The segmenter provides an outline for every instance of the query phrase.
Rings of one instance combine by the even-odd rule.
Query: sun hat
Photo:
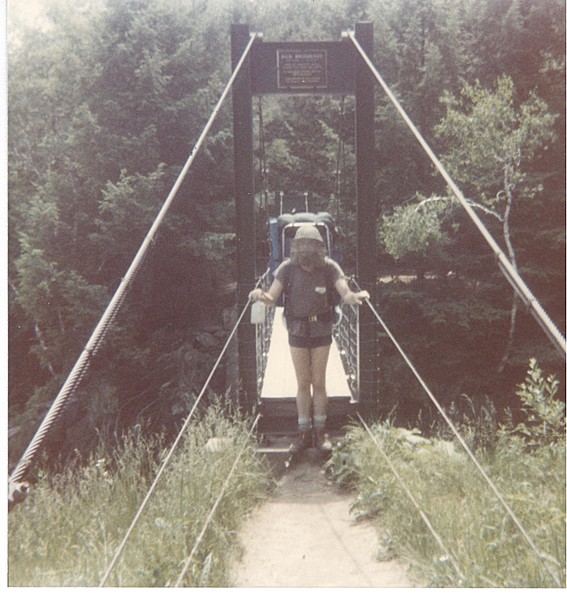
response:
[[[321,235],[316,226],[309,224],[305,225],[301,225],[298,230],[295,236],[295,240],[302,239],[310,239],[318,241],[321,243],[324,243],[323,239]]]

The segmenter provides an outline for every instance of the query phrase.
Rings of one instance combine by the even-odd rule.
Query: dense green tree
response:
[[[465,85],[460,97],[446,96],[447,113],[436,128],[437,135],[442,139],[447,149],[441,160],[467,196],[469,204],[483,215],[495,220],[501,226],[500,239],[515,270],[519,268],[511,227],[512,209],[514,203],[530,200],[544,189],[542,185],[534,186],[534,180],[527,177],[526,167],[553,139],[554,116],[548,112],[546,104],[534,95],[515,110],[513,82],[508,78],[501,78],[494,93],[478,86]],[[454,198],[435,195],[395,209],[394,214],[384,218],[384,241],[389,252],[398,257],[410,251],[426,251],[433,241],[447,240],[443,229],[449,213],[458,205]],[[514,293],[510,317],[508,341],[502,360],[502,365],[508,361],[513,346],[519,300]]]
[[[230,6],[202,13],[196,5],[180,10],[175,2],[110,2],[107,11],[101,4],[85,5],[78,11],[63,2],[52,6],[47,27],[31,35],[22,34],[10,49],[10,212],[11,350],[20,355],[30,343],[40,362],[11,369],[29,380],[27,387],[11,378],[11,404],[27,404],[27,419],[36,417],[37,406],[48,404],[73,363],[128,266],[205,121],[221,87],[216,68],[228,73],[226,35],[214,20]],[[166,379],[159,355],[192,339],[191,332],[203,318],[207,323],[223,304],[203,309],[202,296],[213,296],[229,269],[225,258],[233,252],[230,210],[230,171],[222,161],[231,141],[217,129],[195,167],[196,181],[182,187],[176,210],[165,225],[127,305],[104,349],[114,367],[97,363],[98,378],[90,385],[116,385],[119,395],[130,394],[150,384],[154,388]],[[161,330],[177,331],[169,340]],[[214,46],[222,46],[223,52],[212,52]]]
[[[9,29],[9,187],[10,385],[11,425],[34,427],[60,385],[114,291],[209,116],[230,72],[230,23],[245,22],[269,40],[334,40],[361,20],[375,22],[375,63],[429,141],[445,113],[442,94],[457,99],[464,83],[492,88],[500,77],[509,76],[516,86],[515,107],[529,105],[532,89],[557,117],[549,153],[530,159],[522,185],[545,192],[515,197],[511,230],[518,261],[537,295],[556,317],[563,318],[564,246],[564,3],[559,0],[347,0],[110,0],[106,2],[50,0],[40,23],[30,29],[17,22]],[[223,310],[232,304],[234,240],[232,121],[229,107],[222,110],[173,206],[81,393],[88,403],[87,421],[103,402],[105,418],[124,424],[141,414],[171,425],[197,385],[210,360],[199,332],[223,327]],[[410,253],[396,261],[382,250],[379,265],[380,274],[419,274],[417,282],[385,286],[380,303],[428,376],[440,386],[449,367],[459,379],[458,392],[479,389],[478,372],[487,372],[505,348],[498,341],[509,313],[509,295],[490,257],[461,213],[454,213],[451,223],[460,227],[457,234],[443,222],[436,236],[446,243],[430,245],[426,254]],[[278,192],[310,194],[313,208],[333,210],[353,247],[353,222],[356,212],[354,174],[354,111],[352,98],[262,98],[264,149],[256,152],[256,189],[272,200]],[[376,197],[382,214],[416,199],[444,195],[443,185],[379,88],[376,93]],[[520,311],[518,361],[540,343]],[[392,366],[392,392],[412,392],[395,357],[384,350],[384,368]],[[429,216],[433,227],[446,212]],[[258,215],[259,232],[266,215]],[[254,113],[258,123],[259,107],[255,100]]]

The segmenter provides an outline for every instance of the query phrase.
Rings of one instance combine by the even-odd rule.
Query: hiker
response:
[[[313,446],[326,456],[332,452],[332,443],[326,428],[328,402],[325,384],[326,369],[332,338],[332,330],[335,310],[329,298],[333,286],[346,304],[361,304],[369,295],[367,291],[355,292],[351,291],[341,267],[326,255],[324,242],[315,225],[306,224],[299,227],[291,246],[290,258],[284,261],[274,273],[274,280],[269,290],[254,289],[249,295],[250,301],[260,301],[267,305],[274,304],[282,292],[285,292],[284,311],[287,326],[290,349],[297,380],[297,410],[299,435],[290,448],[290,455],[296,456],[306,449]]]

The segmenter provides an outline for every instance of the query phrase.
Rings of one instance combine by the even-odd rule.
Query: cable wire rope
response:
[[[252,33],[250,40],[233,72],[208,121],[170,192],[115,293],[65,382],[27,448],[9,478],[9,489],[14,488],[28,469],[49,431],[66,406],[68,400],[73,394],[86,373],[92,356],[96,354],[125,297],[127,291],[138,272],[158,229],[165,217],[167,212],[190,168],[249,53],[257,34]]]
[[[473,221],[494,252],[498,261],[499,266],[508,282],[523,301],[562,357],[565,361],[567,351],[565,338],[544,310],[521,277],[485,226],[474,210],[466,200],[463,194],[429,146],[383,79],[357,40],[353,32],[349,31],[348,36],[397,110],[450,188],[457,199]]]
[[[198,396],[194,404],[174,442],[170,448],[159,469],[152,484],[149,489],[137,512],[124,537],[100,582],[98,587],[103,587],[117,562],[128,540],[159,481],[162,475],[170,461],[194,414],[201,401],[208,386],[222,359],[251,301],[248,301],[238,318],[230,334]]]
[[[400,484],[410,500],[414,505],[420,516],[435,539],[441,549],[447,557],[458,575],[463,581],[467,578],[461,571],[456,560],[452,554],[445,546],[440,536],[436,531],[425,513],[422,509],[412,493],[403,480],[398,471],[372,432],[368,425],[359,413],[356,413],[368,434]]]
[[[446,422],[471,460],[493,492],[527,542],[539,561],[550,575],[559,588],[562,586],[559,580],[549,567],[544,555],[540,552],[531,537],[525,529],[507,502],[474,455],[453,423],[448,416],[425,382],[386,324],[368,298],[364,300],[384,330],[387,334],[406,363],[443,418]],[[350,278],[360,292],[362,290],[354,277]]]
[[[229,483],[236,470],[236,468],[252,434],[262,414],[258,414],[255,419],[239,452],[235,459],[231,469],[225,480],[218,496],[210,511],[208,516],[189,555],[186,559],[182,570],[174,586],[179,587],[199,546],[203,539],[205,534],[226,491]]]

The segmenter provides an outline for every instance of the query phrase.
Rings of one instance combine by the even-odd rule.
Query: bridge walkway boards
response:
[[[295,401],[297,389],[296,379],[287,337],[287,332],[283,320],[283,308],[276,306],[265,372],[260,397],[260,403],[264,418],[260,425],[267,430],[273,429],[282,432],[290,432],[296,428],[296,405]],[[326,373],[326,388],[329,401],[328,413],[329,419],[329,426],[336,429],[345,424],[348,415],[352,413],[357,404],[353,400],[347,381],[347,376],[335,341],[332,342]]]

